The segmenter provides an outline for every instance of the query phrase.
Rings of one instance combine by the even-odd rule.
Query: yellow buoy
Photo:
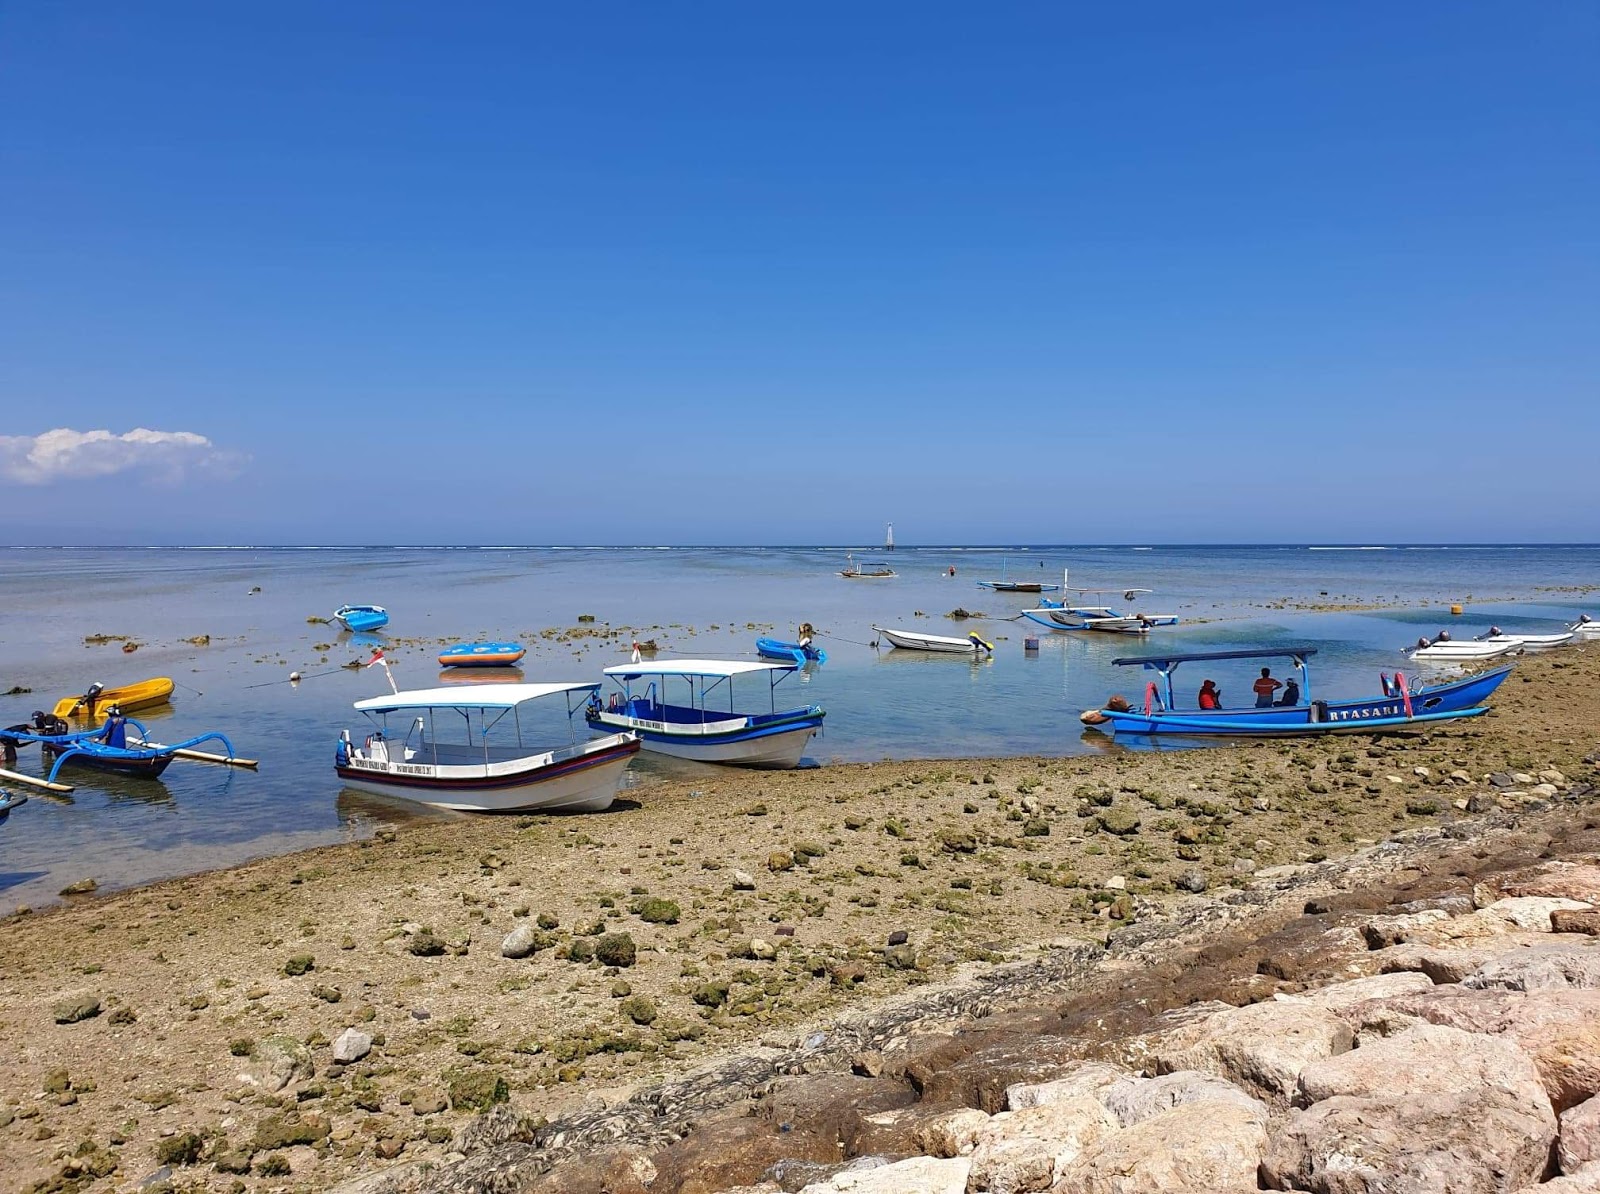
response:
[[[1461,616],[1463,613],[1463,606],[1460,604],[1452,604],[1450,607],[1450,613],[1454,616]]]

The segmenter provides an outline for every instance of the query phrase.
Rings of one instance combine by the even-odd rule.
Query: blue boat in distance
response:
[[[518,663],[527,653],[522,644],[511,642],[477,642],[473,643],[459,643],[444,650],[436,657],[441,667],[511,667]]]
[[[1439,723],[1481,715],[1488,711],[1484,703],[1512,670],[1507,666],[1441,684],[1410,688],[1402,674],[1382,677],[1382,695],[1341,701],[1312,700],[1307,659],[1316,653],[1315,647],[1296,646],[1271,649],[1219,651],[1120,658],[1112,661],[1116,666],[1137,666],[1156,673],[1158,678],[1147,682],[1143,710],[1133,709],[1124,701],[1081,713],[1080,720],[1088,726],[1109,728],[1115,734],[1215,736],[1296,737],[1346,733],[1372,734],[1411,731]],[[1299,698],[1294,705],[1178,710],[1171,675],[1184,662],[1288,658],[1300,673]]]
[[[808,637],[796,642],[791,642],[760,636],[756,641],[756,649],[759,656],[763,658],[789,661],[802,665],[808,662],[825,664],[828,657],[825,651],[814,646]]]
[[[389,615],[383,607],[374,605],[347,605],[341,606],[332,616],[348,630],[354,632],[374,631],[388,625]]]

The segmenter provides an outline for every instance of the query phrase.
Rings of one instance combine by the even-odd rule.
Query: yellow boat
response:
[[[118,705],[125,714],[167,703],[175,686],[172,678],[156,677],[132,684],[114,688],[101,688],[97,685],[81,696],[62,698],[54,707],[54,716],[61,718],[77,718],[85,720],[102,720],[111,705]]]

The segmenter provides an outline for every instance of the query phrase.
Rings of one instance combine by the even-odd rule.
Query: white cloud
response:
[[[0,436],[0,480],[27,485],[43,485],[58,481],[86,479],[133,472],[157,484],[176,484],[192,474],[226,476],[235,473],[245,459],[241,454],[218,448],[207,437],[188,431],[168,432],[137,428],[120,435],[103,429],[86,431],[58,428],[33,436]]]

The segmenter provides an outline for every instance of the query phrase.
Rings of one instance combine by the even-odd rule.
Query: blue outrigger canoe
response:
[[[14,793],[0,789],[0,823],[4,823],[11,812],[27,802],[27,796]]]
[[[55,760],[45,780],[46,785],[57,784],[60,771],[68,763],[141,778],[158,778],[175,758],[181,756],[253,767],[253,761],[236,760],[230,739],[218,732],[207,733],[171,745],[149,742],[147,728],[135,719],[111,717],[102,727],[92,730],[58,733],[39,732],[25,724],[0,729],[0,744],[4,745],[8,758],[13,757],[17,746],[39,744],[43,756]],[[195,746],[214,739],[227,749],[227,756],[209,756],[192,751]],[[126,726],[137,728],[139,738],[130,740],[126,735]]]
[[[825,651],[812,645],[809,639],[802,642],[791,642],[760,636],[756,641],[757,654],[763,658],[790,661],[802,665],[808,662],[825,664],[828,657]]]
[[[1143,710],[1106,708],[1085,711],[1079,718],[1086,725],[1109,728],[1115,734],[1215,736],[1294,737],[1347,733],[1374,734],[1417,730],[1433,724],[1481,715],[1488,711],[1484,703],[1511,671],[1509,665],[1450,682],[1411,689],[1402,674],[1383,678],[1384,695],[1339,701],[1312,700],[1307,659],[1317,651],[1312,647],[1288,647],[1276,649],[1223,651],[1119,658],[1112,661],[1116,666],[1138,666],[1159,676],[1147,684]],[[1301,700],[1294,705],[1208,710],[1177,710],[1171,675],[1184,662],[1288,658],[1300,673]]]

